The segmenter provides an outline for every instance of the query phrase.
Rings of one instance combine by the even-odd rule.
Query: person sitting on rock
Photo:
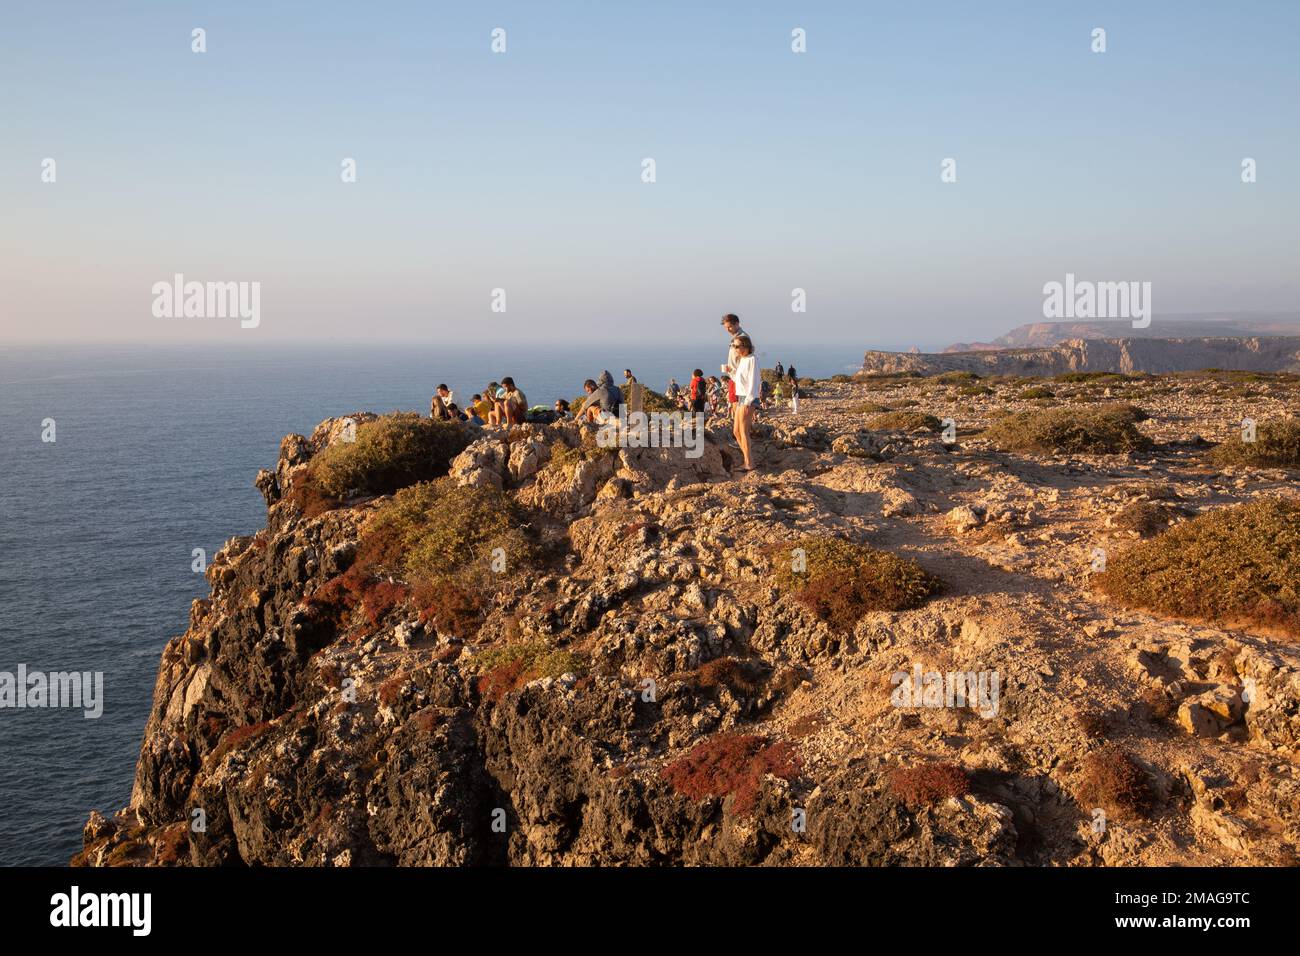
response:
[[[476,427],[481,427],[486,424],[486,415],[491,411],[491,403],[485,402],[482,398],[481,394],[476,393],[472,397],[471,405],[468,407],[466,419],[469,424]]]
[[[594,381],[589,379],[584,382],[584,389],[588,396],[576,414],[580,421],[597,422],[605,420],[605,416],[617,416],[617,409],[622,400],[621,391],[615,388],[611,373],[607,370],[602,372],[598,380]]]
[[[485,398],[481,393],[475,393],[472,398],[468,411],[471,424],[476,417],[478,420],[477,424],[482,425],[486,424],[493,409],[493,403]]]
[[[569,402],[564,399],[557,399],[554,406],[554,411],[556,416],[556,420],[567,421],[573,418]]]
[[[436,393],[431,400],[430,416],[435,420],[444,421],[453,420],[453,416],[440,396]]]
[[[528,407],[526,396],[516,386],[512,377],[507,376],[502,379],[501,401],[505,423],[508,425],[523,424]]]
[[[483,394],[483,399],[491,404],[487,412],[486,419],[488,425],[496,427],[503,421],[500,397],[503,390],[498,382],[493,381],[488,384]]]

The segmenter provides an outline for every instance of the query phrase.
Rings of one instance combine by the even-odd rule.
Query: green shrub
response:
[[[1300,637],[1300,505],[1279,498],[1267,498],[1204,513],[1110,559],[1106,570],[1090,579],[1095,589],[1124,605],[1170,616],[1245,626],[1276,628]]]
[[[994,390],[984,385],[968,385],[959,388],[956,393],[961,396],[984,396],[994,394]]]
[[[939,382],[947,384],[952,383],[961,383],[974,382],[981,377],[975,373],[968,371],[951,371],[940,374],[936,379]]]
[[[1211,453],[1216,464],[1300,469],[1300,419],[1289,417],[1282,419],[1263,423],[1256,427],[1255,442],[1242,441],[1240,436],[1216,446]]]
[[[498,547],[504,550],[506,573],[513,573],[536,557],[536,548],[525,528],[529,518],[510,495],[490,487],[457,485],[450,477],[405,488],[384,504],[365,529],[366,538],[390,542],[388,564],[397,556],[401,563],[400,570],[412,585],[449,577],[471,568],[481,575],[490,572],[493,553]]]
[[[479,675],[477,685],[480,693],[491,700],[498,701],[507,693],[533,680],[549,677],[557,678],[568,672],[580,676],[587,672],[588,666],[586,659],[570,651],[551,647],[543,640],[533,640],[490,649],[474,659],[471,666]]]
[[[894,411],[875,416],[868,421],[868,426],[874,430],[923,431],[931,431],[936,432],[942,430],[942,424],[939,419],[932,415],[918,412],[904,411]]]
[[[1054,408],[1021,412],[994,423],[984,435],[1000,450],[1074,454],[1083,453],[1108,454],[1142,450],[1150,447],[1151,441],[1135,427],[1135,423],[1146,418],[1145,413],[1134,406],[1123,404],[1108,404],[1082,408]]]
[[[1016,397],[1022,400],[1027,400],[1051,398],[1055,398],[1055,392],[1048,388],[1041,386],[1036,386],[1025,389]]]
[[[915,561],[834,537],[808,537],[778,550],[774,561],[777,585],[832,627],[841,631],[850,631],[864,614],[872,611],[909,609],[918,606],[941,588],[941,582],[921,568]]]
[[[431,420],[414,414],[399,413],[380,417],[357,427],[355,442],[337,442],[319,453],[311,463],[309,481],[324,495],[340,499],[354,492],[366,494],[390,494],[408,485],[437,478],[447,473],[451,460],[471,442],[473,437],[469,430],[458,423]]]

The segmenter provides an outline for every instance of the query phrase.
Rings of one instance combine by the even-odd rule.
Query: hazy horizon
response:
[[[1065,276],[1152,283],[1155,320],[1165,314],[1283,311],[1297,299],[1300,134],[1286,121],[1300,95],[1293,45],[1300,7],[1264,2],[1234,6],[1037,8],[1005,3],[978,10],[957,3],[865,10],[849,3],[752,4],[744,16],[677,2],[641,8],[503,3],[484,9],[389,3],[381,21],[366,6],[55,3],[8,9],[0,36],[0,77],[9,100],[0,157],[0,199],[7,211],[0,247],[0,342],[109,344],[433,342],[524,347],[537,342],[716,341],[718,315],[734,310],[760,339],[900,350],[988,340],[1042,317],[1042,284]],[[202,283],[259,283],[260,320],[155,318],[153,286],[178,274]],[[1257,182],[1241,181],[1243,158],[1257,162]],[[941,182],[941,163],[955,158],[956,182]],[[1106,52],[1091,50],[1093,29],[1106,29]],[[791,312],[793,289],[805,291],[807,312]],[[806,53],[791,50],[793,29],[806,31]],[[495,289],[506,290],[506,312],[491,311]],[[494,29],[505,29],[506,52],[492,52]],[[644,158],[655,159],[655,182],[642,181]],[[194,28],[204,29],[205,53],[192,52]],[[346,159],[356,160],[356,182],[342,181]]]

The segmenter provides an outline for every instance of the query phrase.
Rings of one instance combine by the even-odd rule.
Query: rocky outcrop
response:
[[[297,493],[315,458],[366,416],[335,419],[282,443],[279,461],[256,478],[268,501],[267,528],[227,542],[206,570],[212,594],[192,605],[189,628],[164,648],[129,807],[89,818],[78,863],[93,865],[1147,865],[1295,862],[1300,839],[1300,778],[1292,764],[1300,738],[1300,658],[1293,643],[1231,628],[1166,620],[1114,607],[1088,589],[1089,561],[1122,544],[1109,521],[1129,500],[1177,500],[1191,510],[1290,487],[1287,476],[1260,472],[1213,480],[1190,464],[1207,419],[1237,427],[1241,397],[1161,382],[1142,403],[1154,451],[1089,459],[1003,455],[984,445],[970,405],[1023,407],[1009,385],[986,397],[938,396],[907,382],[817,384],[799,416],[768,412],[756,429],[760,473],[741,474],[724,428],[706,433],[698,457],[663,448],[601,448],[589,430],[570,423],[483,431],[448,464],[451,483],[501,490],[518,504],[542,540],[537,561],[502,578],[473,634],[397,598],[375,613],[323,614],[321,596],[355,567],[372,517],[386,497],[356,498],[309,518]],[[804,539],[829,535],[916,559],[943,583],[938,597],[903,610],[870,610],[844,629],[777,583],[774,560]],[[1105,741],[1130,752],[1152,795],[1150,817],[1112,817],[1099,834],[1084,769]],[[923,671],[998,674],[1001,697],[990,711],[896,702],[897,675]],[[957,420],[956,438],[871,429],[856,408],[867,398]],[[939,763],[960,768],[970,788],[921,799],[896,785],[898,771]],[[545,672],[502,671],[502,653],[525,648],[560,662]],[[1293,399],[1265,383],[1249,401],[1261,420]]]
[[[1300,372],[1300,336],[1242,337],[1072,339],[1045,348],[1008,348],[962,352],[918,353],[866,351],[862,371],[868,374],[919,373],[929,375],[952,371],[966,371],[984,375],[1052,376],[1068,372],[1162,373],[1212,368],[1264,372]]]

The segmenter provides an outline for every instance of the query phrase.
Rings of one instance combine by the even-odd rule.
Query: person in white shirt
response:
[[[740,471],[753,471],[750,431],[761,392],[761,377],[754,352],[753,344],[748,335],[742,333],[733,337],[731,351],[736,356],[734,378],[736,399],[733,430],[744,459],[744,464]]]
[[[734,343],[737,336],[747,335],[741,327],[739,317],[730,313],[722,317],[721,323],[729,335],[732,344],[729,348],[726,364],[721,366],[722,373],[728,377],[727,390],[728,411],[734,422],[737,399],[733,388],[734,384],[735,369],[738,359]]]
[[[437,385],[436,393],[445,405],[451,405],[454,401],[454,393],[445,383]]]

